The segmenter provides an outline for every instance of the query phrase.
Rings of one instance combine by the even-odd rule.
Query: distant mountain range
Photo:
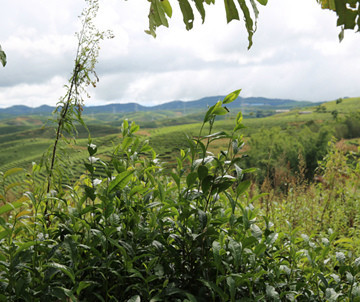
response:
[[[118,113],[142,111],[161,111],[168,110],[175,111],[180,110],[205,109],[214,104],[219,100],[224,98],[224,96],[211,96],[192,101],[174,101],[154,106],[144,106],[136,103],[114,104],[86,107],[84,109],[84,114],[114,113]],[[296,101],[288,99],[272,99],[260,97],[254,97],[244,98],[240,97],[232,103],[227,105],[228,108],[260,107],[265,107],[269,109],[288,109],[297,107],[314,106],[320,104],[306,101]],[[7,115],[15,116],[32,115],[49,115],[54,111],[55,107],[44,105],[34,108],[21,105],[16,105],[11,107],[0,109],[0,115],[4,116]]]

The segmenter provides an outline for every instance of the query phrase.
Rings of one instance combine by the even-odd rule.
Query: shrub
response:
[[[176,168],[168,176],[150,145],[135,136],[138,125],[124,121],[122,128],[123,138],[108,161],[97,158],[97,146],[90,140],[88,145],[89,159],[83,164],[87,172],[72,187],[66,186],[62,192],[41,193],[44,188],[25,193],[27,201],[20,201],[21,208],[16,204],[6,204],[0,208],[0,213],[11,212],[11,217],[1,218],[0,273],[0,301],[44,301],[49,299],[79,301],[285,301],[359,300],[360,290],[358,286],[360,260],[355,258],[337,239],[336,233],[330,231],[329,235],[318,237],[301,236],[291,226],[277,234],[267,217],[259,217],[252,203],[257,197],[246,199],[246,190],[251,183],[242,177],[253,170],[240,169],[244,157],[239,153],[245,143],[240,133],[243,126],[241,112],[237,115],[232,133],[212,132],[216,116],[226,114],[225,105],[237,98],[238,90],[208,109],[199,134],[196,139],[188,138],[189,148],[180,152]],[[207,151],[211,143],[224,138],[229,140],[228,148],[215,155]],[[98,178],[96,168],[103,165],[106,176]],[[32,173],[38,173],[36,164]]]

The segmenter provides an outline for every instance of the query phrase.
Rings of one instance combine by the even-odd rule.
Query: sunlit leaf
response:
[[[232,102],[236,100],[238,97],[241,91],[241,89],[237,90],[235,90],[235,91],[229,94],[224,98],[223,103],[223,104],[227,104]]]
[[[135,170],[131,170],[133,171],[125,171],[117,175],[115,179],[111,181],[108,188],[108,192],[110,192],[114,190],[116,187],[121,188],[125,187],[131,178],[131,177]]]
[[[4,179],[5,179],[9,176],[15,174],[19,172],[24,172],[24,169],[22,168],[13,168],[11,169],[10,169],[4,173]]]
[[[160,1],[160,2],[167,16],[170,18],[172,17],[172,8],[168,0],[164,0]]]

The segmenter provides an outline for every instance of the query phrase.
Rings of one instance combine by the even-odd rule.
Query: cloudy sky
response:
[[[322,10],[315,0],[269,0],[267,7],[261,7],[257,30],[251,50],[247,51],[247,35],[242,21],[236,21],[226,24],[223,2],[218,0],[219,5],[208,7],[205,25],[201,24],[199,15],[195,14],[195,25],[192,31],[186,31],[176,1],[170,0],[174,9],[169,28],[158,29],[156,40],[143,32],[147,29],[148,2],[144,0],[101,0],[98,22],[100,28],[113,30],[116,38],[103,42],[97,70],[100,81],[96,89],[90,90],[91,96],[86,105],[94,105],[116,103],[137,102],[148,106],[174,100],[192,100],[211,95],[223,95],[242,87],[242,97],[261,96],[271,98],[288,98],[298,100],[325,101],[347,96],[360,96],[360,34],[346,32],[344,42],[338,43],[339,30],[336,26],[336,14]],[[59,98],[64,92],[63,85],[67,83],[72,67],[76,45],[75,33],[79,27],[78,17],[84,5],[84,1],[78,0],[20,0],[14,1],[0,0],[0,44],[7,54],[8,63],[5,68],[0,67],[0,108],[20,104],[36,107],[42,104],[55,105]]]

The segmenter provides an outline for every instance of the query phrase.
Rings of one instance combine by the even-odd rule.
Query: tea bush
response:
[[[216,116],[227,114],[226,105],[238,97],[238,90],[208,109],[198,137],[188,139],[189,148],[180,152],[175,170],[168,174],[147,141],[140,140],[135,134],[139,126],[124,120],[122,127],[122,139],[109,160],[97,158],[98,148],[90,138],[88,148],[89,158],[84,164],[84,173],[73,186],[63,186],[61,191],[46,191],[46,184],[37,181],[36,174],[41,172],[39,165],[35,165],[27,180],[30,190],[16,202],[7,203],[5,196],[0,211],[0,301],[111,301],[326,301],[360,301],[360,261],[346,244],[346,239],[339,240],[337,233],[330,230],[326,235],[303,236],[298,228],[293,229],[290,224],[277,233],[268,217],[261,217],[253,204],[259,196],[250,198],[246,192],[251,182],[243,177],[254,169],[241,169],[244,157],[241,153],[244,143],[241,133],[243,126],[241,113],[237,114],[233,131],[212,133]],[[228,139],[228,148],[216,154],[209,153],[209,146],[220,139]],[[107,176],[99,178],[96,170],[101,165]],[[9,191],[13,184],[6,184]],[[3,173],[4,181],[9,173]]]

